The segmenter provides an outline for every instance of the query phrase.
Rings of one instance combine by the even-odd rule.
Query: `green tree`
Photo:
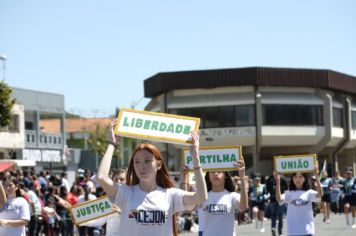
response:
[[[11,88],[3,81],[0,81],[0,127],[4,127],[10,125],[10,124],[12,120],[12,108],[15,103],[15,99],[11,99],[10,96],[12,92]]]
[[[106,150],[108,144],[107,139],[108,128],[103,126],[97,125],[95,129],[96,130],[92,130],[89,132],[88,145],[89,149],[93,151],[98,154],[98,156],[102,157],[104,154]],[[119,144],[115,150],[113,157],[118,158],[119,158],[120,155]]]

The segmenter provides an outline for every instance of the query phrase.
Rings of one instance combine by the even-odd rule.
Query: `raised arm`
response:
[[[323,194],[323,192],[320,181],[319,176],[318,164],[317,163],[315,169],[314,167],[314,171],[313,173],[316,178],[316,182],[317,192],[318,192],[316,196],[317,198],[321,198]]]
[[[184,205],[197,205],[201,203],[207,199],[207,189],[205,181],[200,163],[199,156],[199,135],[196,131],[192,131],[191,134],[192,138],[194,141],[194,145],[190,147],[190,153],[192,157],[196,179],[196,192],[192,193],[191,192],[187,192],[185,196],[183,197],[183,201]]]
[[[245,164],[243,156],[242,155],[240,159],[236,164],[236,165],[239,175],[241,183],[240,202],[239,200],[240,210],[242,212],[248,209],[248,203],[247,186],[245,178]]]
[[[180,169],[181,174],[180,179],[180,188],[183,190],[188,191],[189,183],[189,178],[188,167],[184,165],[183,166],[183,162]]]
[[[109,173],[113,154],[115,149],[115,147],[119,142],[119,137],[114,134],[114,129],[117,123],[117,122],[116,118],[115,120],[111,122],[108,134],[108,143],[109,143],[103,158],[102,159],[99,166],[97,174],[97,179],[99,183],[107,194],[110,196],[116,196],[117,192],[117,189],[113,182],[109,177]]]
[[[275,191],[276,191],[275,193],[277,202],[279,202],[283,200],[281,194],[281,189],[280,184],[281,186],[280,181],[280,177],[279,173],[275,172],[274,171],[274,175],[273,173],[276,183],[276,187]]]
[[[0,181],[0,209],[4,206],[7,201],[7,197],[3,186],[2,181]]]

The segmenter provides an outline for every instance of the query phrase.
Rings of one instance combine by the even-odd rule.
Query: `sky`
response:
[[[0,54],[7,56],[5,74],[5,80],[10,86],[56,93],[65,95],[65,110],[85,116],[105,116],[114,113],[116,107],[133,107],[143,110],[149,99],[144,97],[143,81],[160,72],[249,67],[253,66],[328,69],[356,76],[356,1],[352,0],[267,0],[228,0],[224,1],[200,0],[191,1],[179,0],[124,1],[120,0],[65,0],[57,1],[35,0],[26,1],[14,0],[0,0]],[[0,68],[0,79],[3,74]]]

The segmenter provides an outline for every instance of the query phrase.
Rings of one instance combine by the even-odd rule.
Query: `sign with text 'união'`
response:
[[[277,173],[284,173],[305,172],[313,172],[314,170],[315,165],[316,161],[316,154],[308,154],[304,155],[300,155],[282,156],[275,156],[274,159],[275,169]]]
[[[85,202],[83,203],[70,208],[70,213],[74,224],[78,225],[86,222],[92,220],[106,216],[115,213],[115,212],[110,201],[107,196],[105,196],[94,200]]]
[[[149,112],[130,109],[121,109],[118,118],[118,123],[115,130],[115,133],[120,136],[143,139],[172,143],[190,145],[192,144],[190,133],[191,130],[198,130],[200,121],[200,118],[174,115],[163,113]]]
[[[236,167],[234,165],[239,159],[241,155],[241,146],[227,146],[223,147],[201,147],[199,150],[199,157],[201,166],[204,171],[220,170],[224,170],[228,171],[231,170],[236,170]],[[184,165],[188,166],[191,171],[194,167],[192,158],[188,149],[182,149],[182,157]]]

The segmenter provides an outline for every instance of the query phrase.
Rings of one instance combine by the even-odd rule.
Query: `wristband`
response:
[[[203,167],[200,165],[197,166],[192,168],[195,170],[195,171],[201,169]]]
[[[108,144],[114,145],[112,146],[116,147],[116,144],[114,142],[108,141],[107,140]]]

